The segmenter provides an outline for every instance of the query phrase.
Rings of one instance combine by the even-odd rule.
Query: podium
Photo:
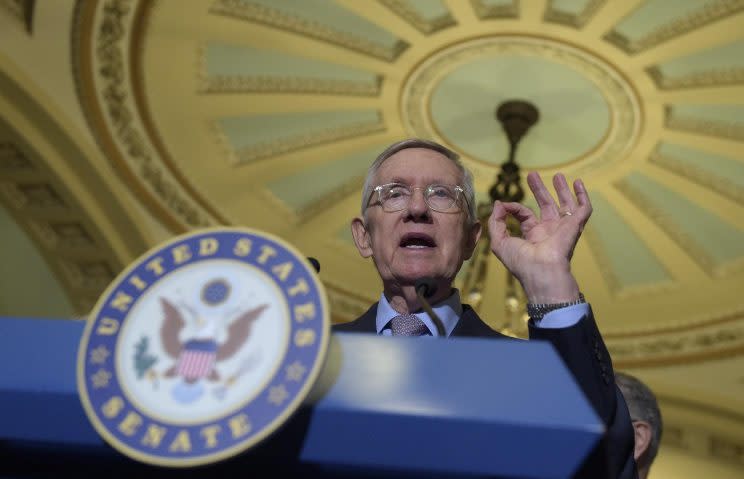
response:
[[[313,477],[483,477],[566,478],[579,468],[604,434],[604,426],[550,344],[542,341],[385,337],[351,333],[333,333],[323,371],[303,406],[269,437],[251,450],[222,462],[186,469],[145,465],[127,458],[106,444],[90,423],[79,400],[76,384],[77,349],[85,324],[77,320],[0,317],[0,454],[0,475],[19,478],[62,473],[138,477],[211,477],[215,475],[256,475],[258,471],[298,474]]]

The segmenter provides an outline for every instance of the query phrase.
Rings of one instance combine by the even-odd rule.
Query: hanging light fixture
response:
[[[490,246],[490,235],[488,229],[488,219],[492,211],[493,203],[497,200],[504,202],[521,202],[524,198],[524,191],[521,185],[520,168],[516,161],[516,153],[519,143],[527,132],[539,120],[539,113],[536,107],[527,101],[519,100],[508,100],[496,107],[495,117],[500,122],[509,142],[509,152],[508,159],[502,163],[495,182],[489,189],[490,202],[482,202],[478,204],[477,213],[483,228],[483,232],[466,271],[461,288],[464,298],[477,312],[480,308],[487,276],[488,261],[491,255]],[[507,271],[506,286],[504,294],[505,321],[497,328],[504,334],[521,337],[526,335],[526,299],[521,286],[511,273]],[[506,223],[511,235],[521,235],[519,222],[509,215]]]

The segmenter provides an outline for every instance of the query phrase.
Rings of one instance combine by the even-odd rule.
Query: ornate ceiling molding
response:
[[[723,121],[717,121],[712,119],[698,118],[678,113],[674,105],[667,105],[665,108],[665,123],[666,127],[673,130],[677,130],[731,139],[738,141],[744,141],[744,116],[739,123],[731,123]]]
[[[468,40],[443,49],[421,62],[409,76],[401,95],[401,111],[403,124],[412,136],[438,139],[471,160],[486,162],[486,160],[473,157],[444,138],[433,123],[430,110],[431,95],[442,78],[459,66],[477,58],[485,56],[512,55],[543,58],[567,66],[580,73],[597,86],[609,105],[611,117],[610,129],[598,145],[585,155],[570,161],[571,173],[578,176],[620,161],[635,146],[642,127],[643,116],[638,96],[633,86],[613,66],[594,55],[565,43],[546,38],[504,35]]]
[[[260,192],[261,196],[269,203],[277,208],[277,212],[283,216],[287,221],[295,225],[300,225],[309,221],[324,211],[352,193],[360,191],[363,185],[364,177],[358,177],[339,184],[337,187],[314,199],[296,209],[291,207],[287,203],[277,196],[269,189],[263,188]]]
[[[651,200],[643,191],[624,177],[616,182],[615,186],[641,211],[654,221],[666,234],[686,252],[689,257],[693,260],[712,278],[720,278],[741,271],[744,267],[744,256],[730,261],[722,262],[717,260],[708,248],[713,246],[703,243],[688,232],[660,205]]]
[[[499,4],[488,4],[482,0],[471,0],[471,4],[478,18],[483,19],[517,18],[519,15],[519,0],[513,0]]]
[[[84,141],[79,141],[65,118],[61,117],[42,91],[35,90],[35,84],[13,69],[9,68],[0,72],[0,176],[0,199],[19,226],[28,234],[64,289],[74,309],[81,315],[87,313],[120,269],[148,246],[142,233],[134,222],[131,210],[123,204],[101,172],[95,166],[97,151],[88,149]]]
[[[692,323],[652,329],[627,333],[604,334],[608,349],[617,368],[621,369],[639,367],[650,367],[683,364],[744,355],[744,308],[717,316],[709,316]]]
[[[687,453],[716,462],[722,462],[736,466],[744,467],[744,436],[741,431],[744,431],[744,418],[739,414],[734,413],[691,400],[675,397],[665,394],[657,394],[657,399],[663,415],[664,422],[662,440],[662,448],[671,447],[679,448]],[[711,426],[715,422],[729,424],[728,431],[723,431]]]
[[[313,93],[337,95],[372,96],[379,96],[383,78],[379,77],[375,85],[342,80],[293,77],[263,76],[212,76],[200,75],[200,92],[205,93],[264,92],[269,93]]]
[[[695,30],[703,26],[737,13],[744,9],[744,0],[713,0],[703,4],[696,10],[674,19],[643,35],[638,38],[630,38],[614,29],[603,38],[630,54],[635,54]]]
[[[661,153],[658,147],[650,156],[649,161],[685,178],[691,182],[696,183],[732,200],[744,205],[744,189],[729,178],[714,174],[706,170],[701,166],[679,161],[677,158]]]
[[[406,0],[377,0],[390,9],[418,30],[427,35],[458,24],[456,21],[449,12],[433,19],[428,19],[423,16]]]
[[[226,154],[233,164],[247,164],[260,160],[332,142],[349,139],[383,131],[386,129],[381,112],[376,112],[376,118],[372,121],[364,121],[329,127],[318,126],[318,129],[301,134],[288,135],[275,140],[258,143],[236,149],[223,131],[219,122],[214,122],[210,127],[215,136],[215,141],[219,143]]]
[[[114,167],[134,190],[142,195],[142,199],[163,222],[176,232],[190,228],[208,226],[225,222],[186,182],[173,167],[146,110],[140,76],[137,71],[141,49],[141,35],[145,34],[146,15],[153,3],[134,0],[80,1],[76,6],[73,40],[74,63],[79,99],[92,131],[100,146],[111,160]]]
[[[578,29],[584,26],[608,0],[588,0],[581,10],[577,12],[569,12],[558,9],[555,0],[551,0],[545,11],[544,17],[544,21],[567,25]]]
[[[397,41],[393,46],[387,47],[364,38],[341,31],[328,25],[309,20],[293,14],[255,2],[230,0],[216,0],[209,9],[210,13],[251,21],[290,31],[356,51],[390,62],[394,61],[399,55],[410,46],[402,40]]]
[[[676,77],[666,77],[658,66],[648,67],[647,71],[659,89],[668,90],[687,88],[715,87],[719,86],[736,85],[744,84],[744,68],[734,67],[726,69],[720,69],[691,73],[692,74]]]
[[[712,331],[672,335],[664,338],[639,338],[633,341],[626,341],[622,343],[608,340],[607,345],[614,362],[620,367],[645,367],[687,364],[703,361],[744,355],[744,326],[740,325],[738,327],[722,328]]]
[[[672,291],[680,286],[673,281],[669,280],[661,282],[647,283],[629,286],[623,283],[615,271],[611,258],[611,252],[607,250],[604,244],[595,230],[595,227],[589,224],[583,232],[582,237],[586,240],[593,255],[597,263],[598,268],[610,291],[613,295],[619,298],[626,298],[651,294],[657,294]]]
[[[61,180],[44,167],[43,163],[5,129],[0,134],[0,199],[15,220],[35,242],[46,262],[55,273],[77,313],[83,315],[90,311],[100,295],[123,266],[122,258],[117,258],[107,244],[105,231],[100,230]]]
[[[200,93],[226,93],[249,92],[284,93],[300,93],[360,96],[379,96],[384,78],[378,74],[372,82],[348,80],[330,77],[288,76],[273,75],[257,73],[252,75],[237,75],[211,74],[206,70],[208,50],[207,46],[203,45],[199,49],[199,70],[198,75],[199,89]],[[292,61],[288,58],[276,61]]]

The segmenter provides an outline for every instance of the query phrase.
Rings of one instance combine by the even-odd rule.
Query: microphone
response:
[[[415,281],[415,290],[424,310],[427,313],[434,323],[437,329],[439,336],[446,337],[446,334],[444,326],[440,318],[433,311],[426,298],[433,296],[437,290],[437,285],[432,278],[424,277]]]
[[[318,260],[316,258],[312,257],[307,257],[308,260],[312,265],[316,271],[316,273],[319,273],[320,271],[320,264]]]
[[[422,295],[426,298],[433,296],[437,290],[437,286],[433,279],[426,277],[418,279],[415,283],[416,292]]]

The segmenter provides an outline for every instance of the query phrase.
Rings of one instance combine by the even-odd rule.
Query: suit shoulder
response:
[[[337,323],[332,325],[332,331],[346,332],[353,331],[359,331],[362,322],[362,318],[358,318],[353,320],[341,323]]]
[[[332,331],[337,332],[376,332],[376,319],[377,303],[375,303],[363,314],[359,317],[353,320],[346,322],[332,325]]]

